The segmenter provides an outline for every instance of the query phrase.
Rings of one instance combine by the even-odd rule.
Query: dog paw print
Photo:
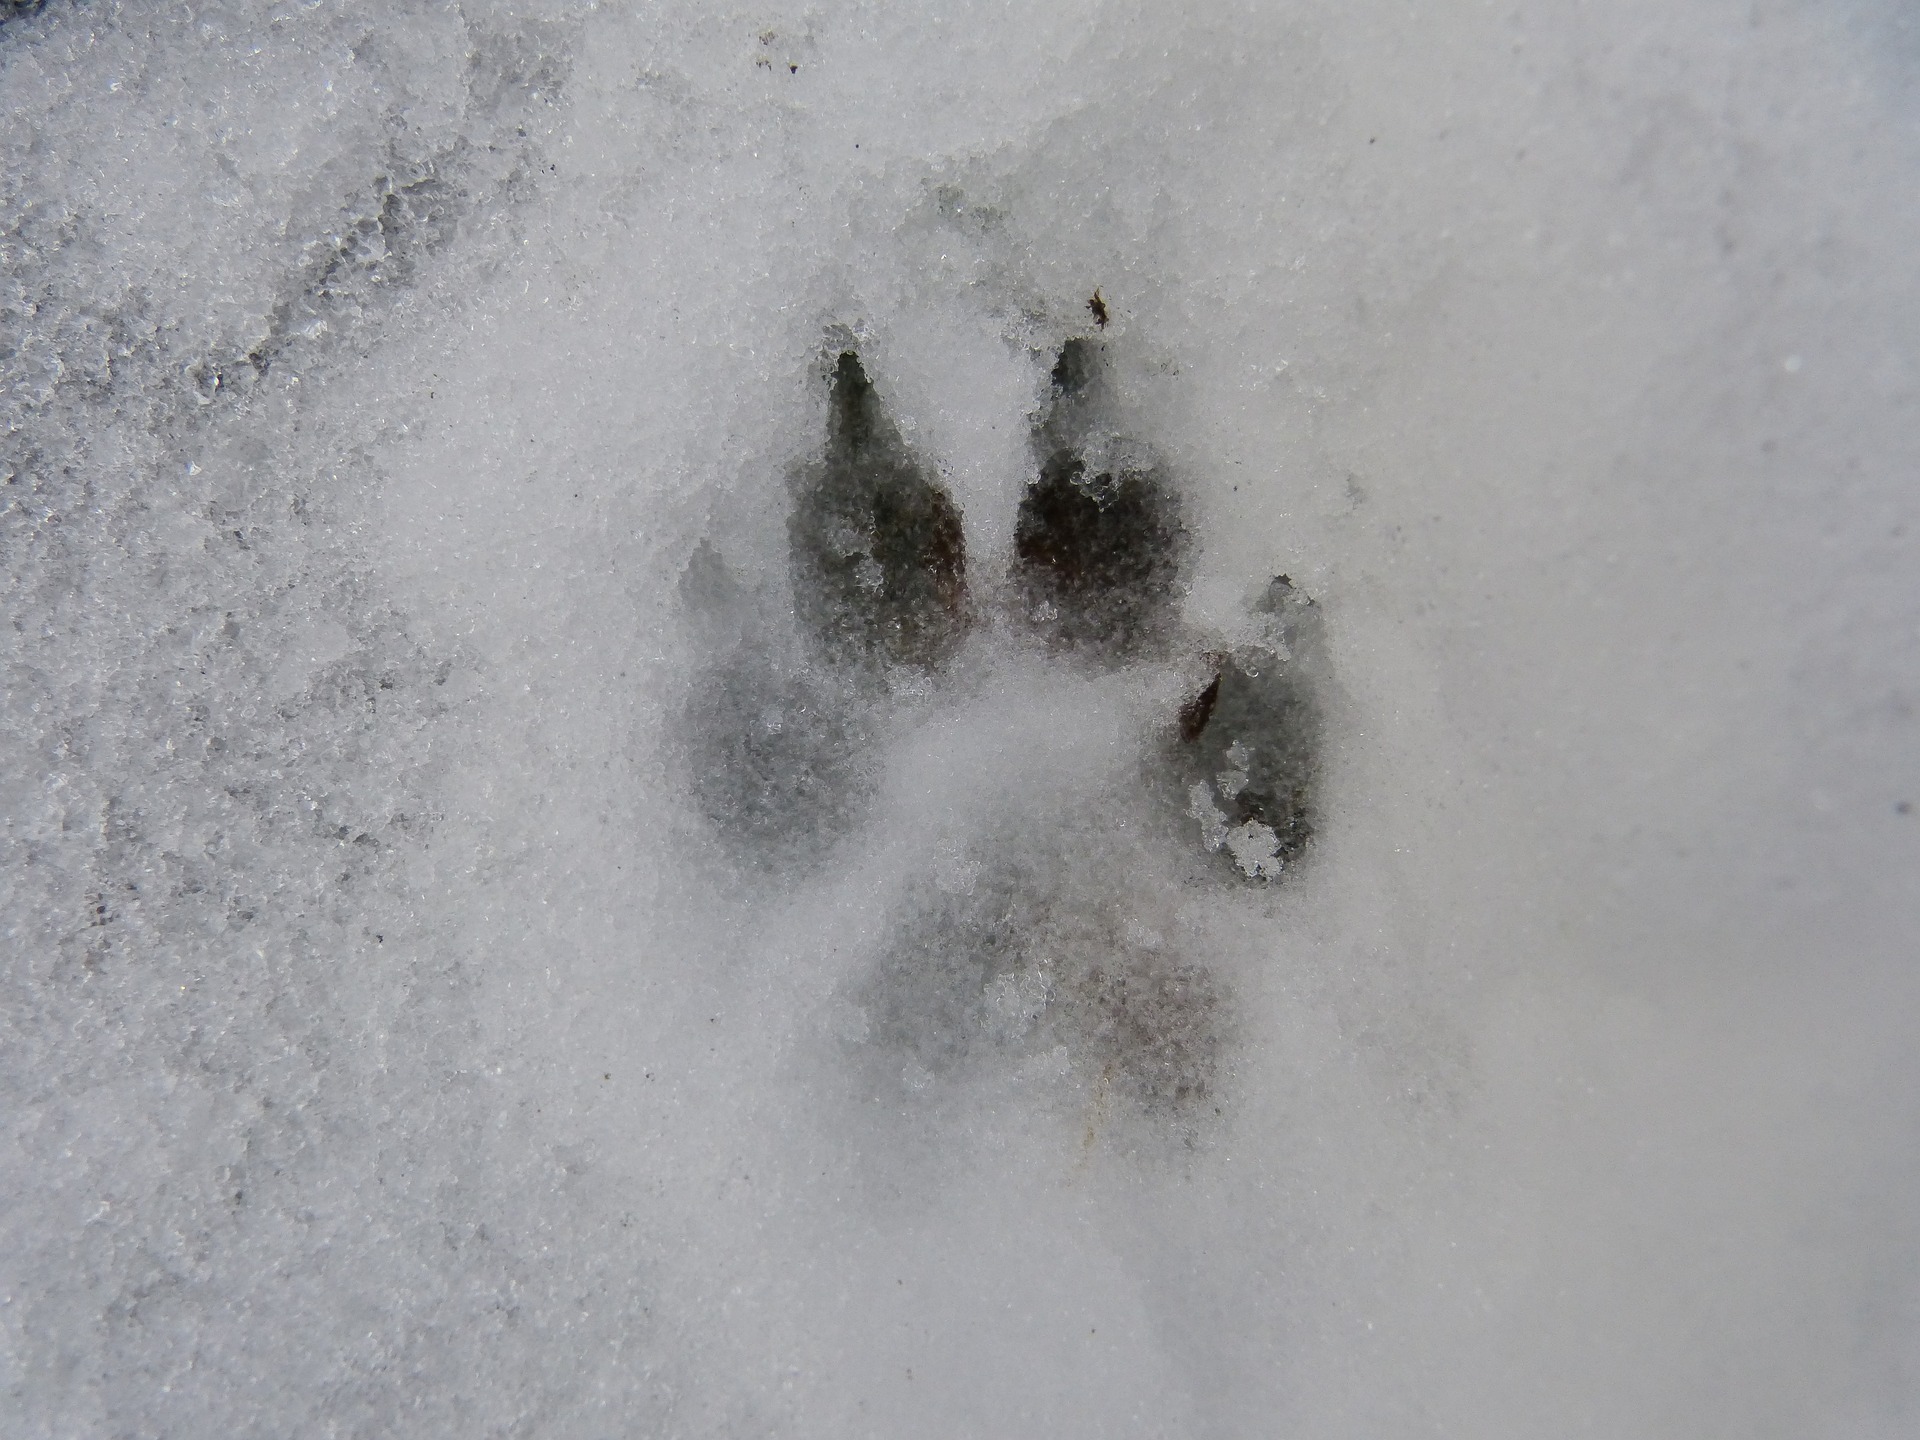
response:
[[[1209,644],[1183,624],[1179,606],[1191,543],[1176,486],[1152,450],[1129,431],[1105,342],[1070,338],[1053,357],[1008,554],[984,566],[968,554],[960,511],[935,472],[902,436],[855,350],[838,352],[826,378],[826,442],[794,478],[785,585],[745,583],[703,542],[681,581],[707,663],[686,713],[692,788],[709,823],[745,869],[807,885],[841,844],[883,822],[903,787],[886,785],[889,764],[925,767],[937,814],[902,827],[885,934],[843,996],[848,1042],[878,1086],[916,1094],[962,1074],[1076,1088],[1102,1106],[1119,1097],[1150,1113],[1187,1114],[1215,1093],[1226,1024],[1223,985],[1195,951],[1193,896],[1269,887],[1287,878],[1314,836],[1325,664],[1318,607],[1284,576],[1267,583],[1234,645]],[[1099,745],[1084,736],[1110,716]]]

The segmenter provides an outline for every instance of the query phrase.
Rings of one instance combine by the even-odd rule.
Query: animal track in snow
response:
[[[1073,337],[1058,350],[1032,431],[1033,457],[1003,572],[972,582],[959,507],[892,422],[856,351],[841,351],[830,365],[826,445],[795,477],[787,562],[795,627],[781,628],[705,541],[689,561],[681,588],[711,662],[686,709],[693,792],[719,838],[746,864],[808,883],[835,846],[884,822],[906,838],[885,934],[843,993],[847,1043],[876,1088],[914,1092],[969,1072],[1068,1081],[1159,1115],[1183,1116],[1214,1095],[1225,1034],[1224,985],[1198,955],[1187,911],[1197,891],[1273,884],[1295,863],[1314,833],[1323,668],[1318,609],[1283,576],[1264,588],[1245,644],[1211,648],[1182,625],[1178,609],[1190,546],[1179,495],[1152,450],[1127,432],[1103,341]]]

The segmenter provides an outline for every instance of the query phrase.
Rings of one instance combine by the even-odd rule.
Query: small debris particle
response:
[[[1193,743],[1206,728],[1218,700],[1222,677],[1217,673],[1207,687],[1182,707],[1179,717],[1179,727],[1182,740],[1187,743]]]

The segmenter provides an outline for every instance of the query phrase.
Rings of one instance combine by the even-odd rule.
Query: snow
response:
[[[0,1435],[1908,1435],[1920,1402],[1920,1236],[1915,1223],[1920,624],[1915,505],[1915,28],[1897,4],[1474,5],[507,4],[57,0],[1,9],[0,606]],[[811,642],[790,517],[828,446],[831,375],[856,351],[912,472],[945,490],[963,526],[967,589],[939,658],[834,659]],[[1129,639],[1091,645],[1013,563],[1037,446],[1059,441],[1119,475],[1162,476],[1177,505],[1157,531],[1182,567],[1171,613],[1125,606]],[[1309,844],[1227,810],[1291,775],[1244,725],[1298,693],[1320,726]],[[1060,347],[1080,336],[1104,358],[1099,415],[1046,429]],[[1210,677],[1231,675],[1202,743],[1168,738]],[[1324,627],[1311,647],[1274,617],[1279,574]],[[896,583],[874,550],[863,595]]]

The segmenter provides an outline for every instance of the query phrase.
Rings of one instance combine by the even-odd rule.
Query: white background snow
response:
[[[1920,31],[1900,3],[1610,3],[502,4],[58,0],[0,27],[0,660],[0,1435],[1904,1437],[1920,1426],[1920,621],[1915,404],[1920,372]],[[865,926],[853,869],[793,886],[727,867],[689,806],[673,724],[694,655],[676,586],[700,536],[779,574],[786,468],[820,444],[823,337],[852,326],[895,415],[962,504],[974,557],[1005,553],[1046,339],[1079,322],[1095,285],[1166,382],[1141,422],[1181,477],[1198,542],[1187,618],[1224,630],[1268,575],[1286,571],[1322,602],[1341,693],[1319,846],[1281,888],[1225,901],[1216,928],[1238,1025],[1229,1114],[1194,1148],[1093,1140],[1004,1090],[918,1134],[841,1102],[828,940]]]

